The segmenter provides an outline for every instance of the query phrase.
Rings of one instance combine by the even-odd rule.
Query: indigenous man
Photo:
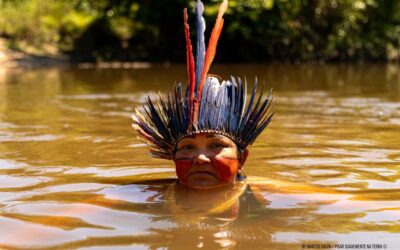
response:
[[[272,101],[271,90],[265,98],[262,89],[260,94],[256,97],[257,79],[247,102],[247,83],[239,78],[232,78],[221,82],[219,78],[208,74],[210,67],[215,55],[218,40],[224,23],[223,16],[229,1],[224,0],[219,9],[217,18],[206,49],[204,36],[205,24],[202,14],[204,7],[200,0],[196,4],[197,36],[195,58],[193,55],[187,11],[184,9],[184,22],[186,42],[188,85],[185,92],[181,84],[176,85],[173,91],[165,99],[160,96],[155,100],[148,97],[146,105],[133,116],[133,125],[147,144],[151,147],[150,151],[154,157],[169,159],[174,161],[179,184],[194,189],[214,189],[219,187],[230,186],[245,179],[242,169],[248,155],[248,147],[267,126],[272,118],[271,105]]]
[[[197,36],[195,58],[193,55],[186,8],[184,12],[184,21],[186,41],[188,84],[185,92],[181,84],[176,85],[171,93],[165,98],[160,96],[156,99],[147,98],[147,104],[133,116],[133,126],[149,146],[153,156],[174,161],[178,182],[171,185],[161,191],[167,209],[186,223],[190,220],[205,218],[210,215],[219,219],[235,221],[254,211],[269,213],[267,207],[270,202],[268,194],[278,193],[293,199],[304,194],[327,198],[321,194],[334,192],[296,183],[292,183],[264,178],[252,177],[247,180],[242,170],[249,153],[248,148],[272,120],[273,113],[271,109],[272,99],[270,90],[267,96],[263,96],[263,88],[256,96],[257,79],[247,101],[247,83],[238,78],[223,80],[208,73],[216,51],[217,42],[223,25],[223,15],[227,7],[227,0],[224,0],[219,9],[217,19],[206,50],[204,40],[205,23],[202,16],[203,6],[200,0],[196,4]]]

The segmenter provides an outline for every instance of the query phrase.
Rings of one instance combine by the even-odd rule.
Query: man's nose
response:
[[[197,155],[194,159],[194,163],[201,164],[207,164],[211,162],[210,158],[205,154],[203,153],[201,153]]]

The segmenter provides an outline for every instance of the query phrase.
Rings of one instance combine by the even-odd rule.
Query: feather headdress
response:
[[[172,158],[178,141],[185,136],[201,133],[215,133],[224,135],[233,140],[240,149],[244,149],[255,141],[258,135],[265,129],[272,119],[273,114],[271,110],[272,98],[271,90],[265,98],[262,86],[260,94],[256,95],[257,85],[257,78],[248,101],[247,99],[247,82],[235,77],[220,82],[218,78],[207,75],[215,55],[217,44],[224,22],[223,15],[227,8],[228,1],[224,0],[219,8],[217,18],[206,50],[204,37],[205,25],[203,14],[204,7],[202,2],[198,0],[196,4],[197,37],[196,50],[196,57],[194,57],[190,36],[190,29],[188,23],[187,9],[184,9],[184,22],[186,45],[188,84],[185,90],[181,83],[174,86],[173,91],[165,97],[159,96],[153,99],[148,97],[146,103],[142,109],[137,109],[133,116],[133,127],[138,131],[142,138],[151,148],[150,150],[154,157],[168,159]]]

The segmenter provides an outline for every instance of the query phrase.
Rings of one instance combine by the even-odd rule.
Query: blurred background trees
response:
[[[228,11],[225,16],[225,25],[218,49],[217,59],[221,61],[265,61],[272,60],[295,61],[320,60],[327,61],[341,61],[364,60],[373,61],[396,60],[400,59],[400,1],[391,0],[230,0]],[[155,61],[184,61],[185,52],[182,19],[182,9],[188,7],[191,14],[190,22],[194,36],[194,1],[182,0],[135,0],[0,0],[0,36],[5,39],[10,47],[28,53],[38,55],[69,54],[72,60],[81,61],[132,61],[136,60]],[[204,0],[208,35],[214,22],[220,0]]]

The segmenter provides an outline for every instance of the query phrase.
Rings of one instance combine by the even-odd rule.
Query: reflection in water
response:
[[[107,70],[62,68],[9,71],[1,75],[0,84],[0,248],[89,249],[104,247],[113,249],[140,248],[235,248],[300,249],[303,242],[366,244],[383,243],[390,249],[399,249],[400,242],[395,235],[399,233],[400,211],[399,137],[400,117],[400,72],[397,65],[272,65],[217,65],[212,72],[227,78],[231,71],[249,79],[256,75],[276,90],[276,115],[271,126],[250,149],[250,156],[244,170],[249,177],[248,182],[227,190],[220,189],[212,193],[189,190],[176,184],[173,165],[169,162],[150,158],[131,128],[130,116],[135,106],[143,102],[146,95],[159,89],[163,92],[171,88],[176,79],[186,79],[184,66],[174,65],[168,67],[158,66],[142,69],[113,69]]]

